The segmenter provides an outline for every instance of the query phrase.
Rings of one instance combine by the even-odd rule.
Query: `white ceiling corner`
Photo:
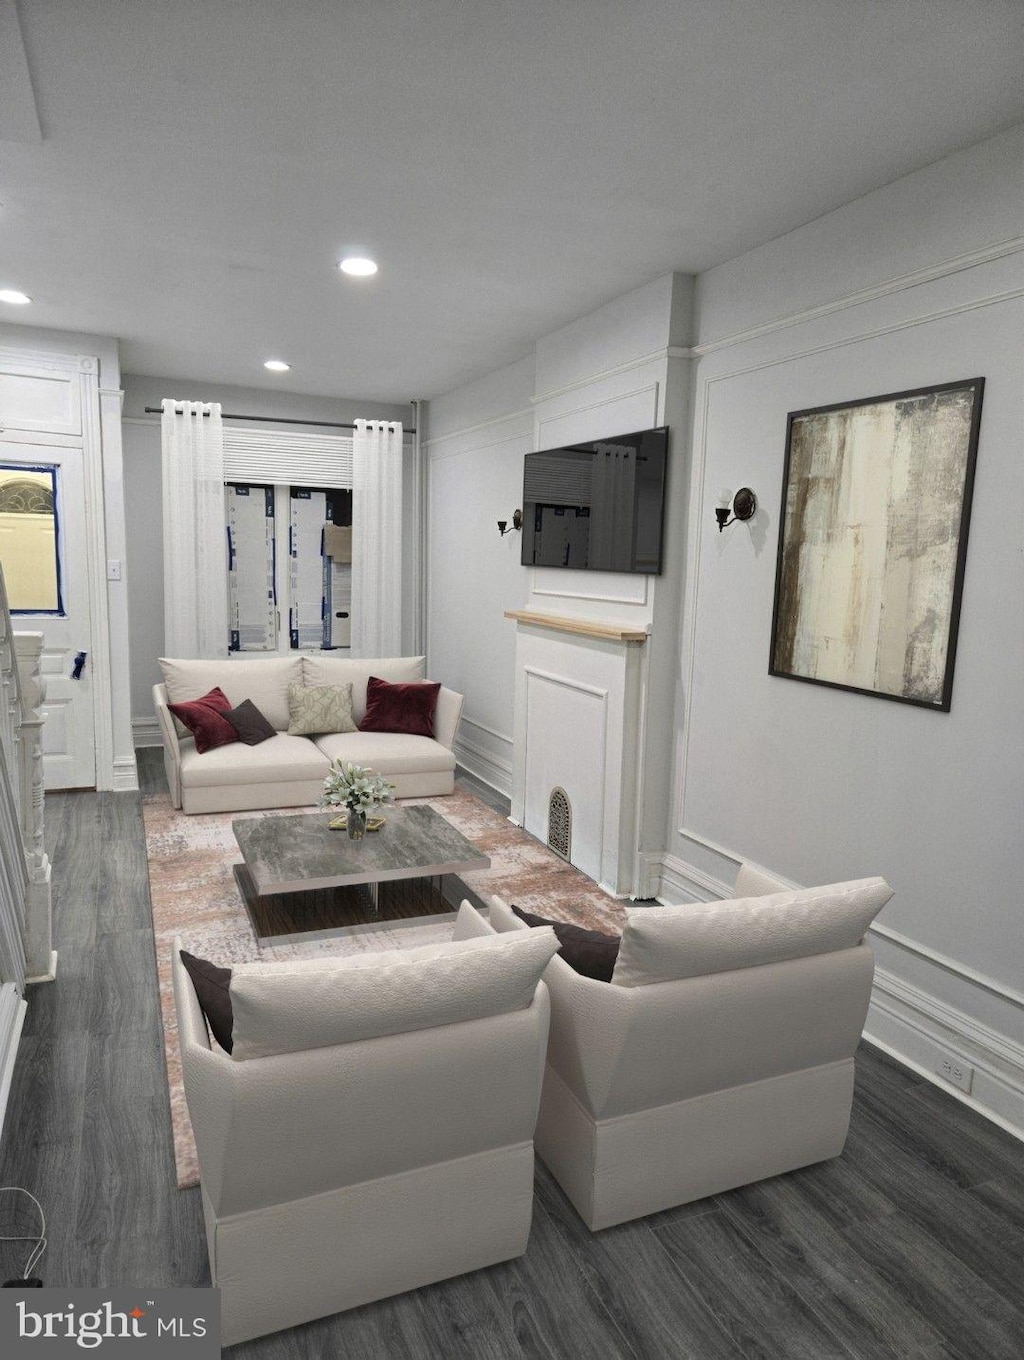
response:
[[[40,143],[43,139],[39,116],[15,0],[0,0],[0,142]]]

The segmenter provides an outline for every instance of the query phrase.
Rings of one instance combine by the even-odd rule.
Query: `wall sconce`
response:
[[[497,520],[497,526],[502,537],[508,532],[515,530],[521,530],[523,521],[522,510],[516,509],[513,513],[511,525],[505,520]]]
[[[757,505],[756,496],[750,488],[744,487],[737,491],[733,497],[730,505],[716,507],[715,512],[720,533],[729,524],[738,521],[744,522],[750,519],[756,511]],[[732,515],[730,519],[730,510]]]

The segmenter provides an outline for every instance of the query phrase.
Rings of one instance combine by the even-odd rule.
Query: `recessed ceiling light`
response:
[[[270,359],[264,362],[264,367],[273,372],[285,372],[290,371],[291,365],[279,359]]]
[[[370,276],[376,273],[378,269],[376,262],[369,258],[358,256],[351,256],[340,260],[339,267],[341,271],[352,276],[363,277]]]
[[[0,301],[12,305],[27,305],[31,303],[32,299],[26,294],[17,290],[9,289],[2,289],[0,292]]]

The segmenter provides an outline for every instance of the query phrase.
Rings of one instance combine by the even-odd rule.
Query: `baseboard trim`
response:
[[[667,906],[677,904],[680,896],[689,901],[711,901],[727,898],[732,890],[729,884],[668,853],[648,856],[649,873],[648,884],[652,896]]]
[[[490,752],[480,745],[463,737],[457,737],[454,746],[454,751],[458,764],[462,765],[468,772],[506,798],[511,798],[512,788],[512,762],[506,761]]]
[[[138,779],[137,768],[134,756],[130,758],[115,760],[113,768],[113,775],[111,787],[113,792],[133,792],[138,790]]]
[[[864,1035],[865,1040],[1024,1142],[1024,1047],[962,1012],[879,968],[876,972]],[[936,1069],[943,1056],[953,1056],[975,1068],[972,1089],[969,1094],[943,1080]]]
[[[157,747],[162,744],[162,740],[159,722],[156,717],[139,717],[131,719],[131,728],[134,748]]]

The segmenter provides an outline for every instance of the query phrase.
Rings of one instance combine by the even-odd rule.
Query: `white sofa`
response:
[[[581,976],[556,956],[545,973],[552,1004],[551,1030],[536,1149],[592,1231],[839,1155],[847,1135],[852,1099],[855,1053],[866,1017],[874,959],[863,937],[869,921],[892,894],[881,878],[793,893],[761,872],[743,868],[735,888],[739,900],[670,908],[631,908],[611,984]],[[497,897],[490,905],[490,923],[498,932],[530,929]],[[648,933],[627,956],[627,938],[635,925]],[[787,921],[772,911],[792,899]]]
[[[494,936],[474,909],[464,903],[450,945],[299,962],[237,965],[231,975],[234,1047],[230,1056],[211,1045],[197,997],[174,942],[173,977],[185,1094],[195,1136],[212,1281],[220,1289],[224,1346],[512,1258],[525,1252],[531,1222],[534,1167],[533,1135],[540,1095],[549,1022],[548,996],[541,975],[558,945],[551,930],[526,951],[493,950]]]
[[[373,768],[395,785],[395,797],[431,796],[453,792],[455,759],[452,749],[462,710],[462,696],[442,686],[438,695],[433,738],[395,733],[357,732],[328,734],[314,737],[289,735],[288,686],[353,685],[353,717],[358,724],[365,714],[367,683],[370,674],[393,683],[424,681],[425,658],[342,659],[333,657],[302,655],[278,658],[205,660],[159,659],[166,680],[153,691],[172,803],[188,814],[311,805],[316,802],[331,761],[338,758]],[[276,730],[275,736],[255,746],[233,743],[199,754],[192,739],[168,710],[168,705],[200,697],[218,685],[234,706],[250,698]]]

